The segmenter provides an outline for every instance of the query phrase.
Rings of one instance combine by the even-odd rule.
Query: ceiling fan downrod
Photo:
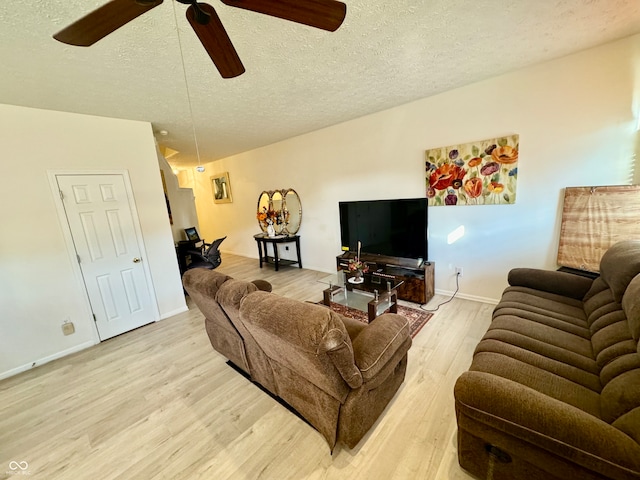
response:
[[[194,6],[195,18],[198,23],[202,25],[206,25],[210,22],[211,15],[203,10],[202,9],[196,0],[175,0],[180,3]]]

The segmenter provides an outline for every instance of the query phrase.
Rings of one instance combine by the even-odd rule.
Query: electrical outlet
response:
[[[70,335],[74,333],[75,333],[75,328],[73,323],[67,320],[63,323],[62,328],[63,334],[66,336]]]
[[[455,272],[457,276],[462,277],[463,277],[463,268],[461,267],[455,267]]]

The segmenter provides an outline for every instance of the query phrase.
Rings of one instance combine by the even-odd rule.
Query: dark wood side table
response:
[[[176,243],[176,251],[180,273],[182,275],[186,271],[188,266],[191,262],[191,252],[196,251],[201,251],[203,247],[203,240],[183,240]]]
[[[300,235],[278,235],[274,237],[269,237],[266,233],[253,235],[256,241],[258,246],[260,265],[261,269],[264,263],[273,263],[276,271],[278,271],[280,265],[293,265],[297,263],[300,269],[302,266],[300,251]],[[282,243],[295,243],[297,261],[285,259],[280,259],[278,253],[278,244]],[[273,250],[273,256],[269,256],[267,250],[267,244],[271,243]]]

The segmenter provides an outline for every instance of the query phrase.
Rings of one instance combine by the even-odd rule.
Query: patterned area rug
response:
[[[434,315],[417,309],[405,307],[399,304],[398,309],[398,313],[408,319],[410,326],[410,334],[413,339],[429,320]],[[332,302],[330,308],[334,311],[344,316],[355,319],[364,323],[368,323],[368,316],[366,312],[355,309]],[[323,305],[322,301],[317,303]]]

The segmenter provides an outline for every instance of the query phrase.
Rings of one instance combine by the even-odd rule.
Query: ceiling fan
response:
[[[112,0],[55,34],[53,38],[63,43],[78,46],[90,46],[132,20],[163,3],[163,0]],[[335,0],[220,0],[226,5],[256,12],[329,31],[335,31],[341,26],[346,14],[346,4]],[[186,16],[191,26],[223,78],[237,77],[246,71],[229,37],[213,7],[206,3],[199,3],[195,0],[175,0],[188,6]]]

